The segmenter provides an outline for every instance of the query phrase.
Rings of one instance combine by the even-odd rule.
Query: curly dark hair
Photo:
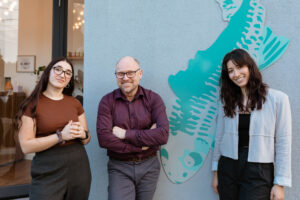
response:
[[[225,116],[233,118],[236,114],[235,109],[238,105],[239,111],[250,111],[255,109],[260,110],[263,104],[266,100],[267,89],[268,87],[262,80],[262,76],[255,62],[248,53],[248,52],[242,49],[236,49],[226,54],[223,60],[222,64],[222,68],[220,80],[219,79],[220,85],[220,98],[223,105]],[[243,96],[240,87],[233,83],[228,74],[227,64],[230,60],[236,65],[240,67],[245,65],[248,67],[250,75],[249,76],[249,80],[246,86],[246,90],[248,94],[248,101],[246,107],[243,104]]]
[[[21,123],[21,118],[29,104],[31,105],[31,114],[33,119],[37,118],[36,117],[36,109],[38,102],[39,97],[47,88],[48,83],[51,69],[52,69],[55,64],[61,61],[65,61],[66,62],[71,66],[72,70],[73,74],[74,73],[74,69],[72,64],[71,61],[64,57],[60,57],[58,58],[54,58],[48,65],[44,71],[39,81],[30,95],[21,103],[20,108],[15,118],[15,126],[17,130],[21,127],[22,121]],[[71,97],[74,89],[74,76],[72,76],[69,82],[69,86],[64,88],[62,93]]]

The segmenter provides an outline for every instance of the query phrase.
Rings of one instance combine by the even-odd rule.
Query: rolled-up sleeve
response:
[[[104,96],[100,102],[98,107],[97,126],[96,124],[98,140],[100,146],[109,150],[119,153],[126,153],[141,152],[142,150],[141,148],[120,139],[114,135],[112,134],[113,122],[112,114],[110,103],[113,103],[109,100],[108,96]]]
[[[276,114],[277,118],[276,121],[275,144],[275,171],[274,184],[291,187],[292,183],[291,176],[291,146],[292,140],[291,111],[288,96],[284,94],[283,97],[279,99],[276,104],[277,110]]]
[[[130,143],[135,145],[136,146],[146,146],[150,147],[155,146],[159,146],[167,143],[169,132],[169,124],[168,119],[166,113],[166,109],[163,101],[159,95],[155,93],[154,92],[151,101],[150,105],[151,107],[151,119],[153,124],[156,123],[156,128],[152,129],[142,130],[127,130],[125,139]]]

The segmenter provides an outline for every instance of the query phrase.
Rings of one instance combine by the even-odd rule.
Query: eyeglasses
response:
[[[140,70],[140,68],[134,71],[122,72],[115,72],[116,77],[120,79],[123,79],[126,74],[127,78],[131,78],[135,77],[136,73],[136,72]]]
[[[71,78],[73,74],[71,70],[68,70],[64,71],[61,67],[57,66],[55,66],[54,68],[53,66],[54,72],[56,75],[62,75],[60,74],[64,73],[66,78]]]

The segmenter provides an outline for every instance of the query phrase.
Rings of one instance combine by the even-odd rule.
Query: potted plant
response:
[[[38,75],[37,76],[37,78],[36,82],[38,82],[40,79],[43,72],[46,68],[46,66],[39,66],[38,68],[34,70],[34,74]]]

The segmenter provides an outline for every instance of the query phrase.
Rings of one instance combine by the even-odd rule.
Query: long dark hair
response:
[[[30,111],[33,119],[37,118],[36,117],[36,105],[37,107],[39,97],[47,88],[48,83],[51,69],[52,69],[55,64],[61,61],[65,61],[66,62],[71,66],[72,70],[73,74],[74,73],[74,69],[72,63],[67,58],[63,57],[58,57],[60,58],[54,58],[48,65],[44,71],[39,81],[30,95],[21,103],[20,108],[15,118],[15,125],[17,129],[19,129],[21,125],[21,118],[23,115],[29,104],[30,104],[31,109]],[[69,86],[64,88],[62,93],[71,97],[74,89],[74,76],[72,76],[68,84],[68,85]]]
[[[221,89],[220,94],[221,102],[222,100],[225,116],[233,118],[235,115],[235,109],[237,105],[241,111],[248,111],[256,109],[259,110],[261,109],[263,104],[266,100],[267,89],[268,87],[262,80],[262,76],[255,62],[251,57],[245,50],[241,49],[236,49],[226,54],[223,60],[222,65],[222,70],[220,80],[220,87]],[[232,81],[229,77],[228,73],[227,64],[230,60],[236,65],[240,67],[245,65],[248,67],[250,75],[249,80],[246,86],[246,88],[248,95],[248,101],[246,107],[243,106],[243,98],[241,88],[234,83]]]

